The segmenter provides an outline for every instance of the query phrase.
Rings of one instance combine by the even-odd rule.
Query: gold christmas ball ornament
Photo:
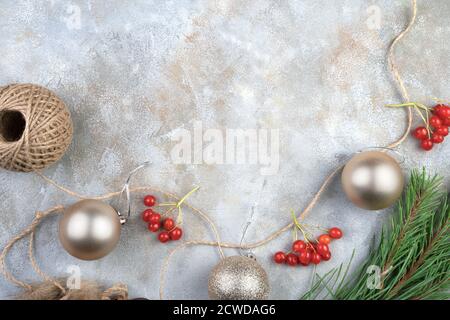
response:
[[[384,152],[376,151],[366,151],[355,155],[345,166],[342,175],[342,182],[343,188],[347,196],[353,203],[359,207],[370,210],[378,210],[386,208],[395,203],[401,196],[404,185],[404,179],[402,170],[396,160]]]
[[[233,256],[222,259],[210,274],[208,284],[208,291],[210,299],[219,300],[263,300],[268,298],[270,289],[268,277],[265,271],[257,261],[248,257],[242,256]]]
[[[111,206],[101,201],[89,199],[80,201],[69,207],[64,212],[59,224],[59,238],[62,245],[68,253],[77,258],[84,260],[94,260],[102,258],[111,252],[116,246],[119,240],[121,231],[121,221],[118,212]]]

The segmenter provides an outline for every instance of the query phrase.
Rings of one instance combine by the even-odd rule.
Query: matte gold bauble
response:
[[[359,207],[370,210],[378,210],[386,208],[395,203],[401,195],[404,185],[404,179],[402,171],[397,161],[390,156],[383,152],[375,151],[366,151],[355,155],[345,166],[342,175],[342,183],[345,193],[352,202]]]
[[[68,253],[77,258],[84,260],[93,260],[102,258],[111,252],[115,247],[120,237],[121,229],[121,225],[120,218],[116,210],[107,204],[101,201],[89,199],[80,201],[66,209],[59,224],[59,238],[61,243]]]
[[[253,259],[243,256],[233,256],[222,259],[210,274],[208,284],[208,291],[210,299],[219,300],[260,300],[267,299],[269,294],[270,288],[267,274],[260,264]]]

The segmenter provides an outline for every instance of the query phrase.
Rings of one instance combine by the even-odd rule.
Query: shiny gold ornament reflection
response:
[[[401,195],[404,185],[404,179],[402,171],[397,161],[384,152],[376,151],[366,151],[355,155],[345,166],[342,175],[342,183],[345,193],[352,202],[359,207],[370,210],[378,210],[386,208],[395,203]]]
[[[77,258],[84,260],[93,260],[102,258],[112,251],[116,246],[119,240],[121,231],[121,221],[118,213],[112,206],[97,200],[90,199],[86,200],[82,200],[67,208],[64,213],[59,225],[59,238],[61,243],[68,253]]]

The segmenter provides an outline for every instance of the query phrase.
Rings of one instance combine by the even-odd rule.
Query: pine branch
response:
[[[398,203],[390,224],[390,228],[383,228],[378,246],[371,250],[368,258],[356,274],[355,278],[351,280],[346,279],[346,274],[340,277],[340,272],[328,272],[326,276],[326,282],[319,279],[303,298],[319,297],[324,289],[335,299],[358,299],[365,300],[388,299],[450,299],[450,275],[450,204],[442,185],[442,178],[428,176],[423,169],[421,172],[414,170],[411,174],[409,183],[402,198]],[[381,266],[380,279],[382,285],[375,289],[368,285],[373,276],[367,273],[369,267]],[[332,290],[337,282],[341,282],[336,290]],[[333,270],[341,269],[342,266]]]
[[[400,234],[396,240],[393,249],[391,250],[386,263],[385,263],[383,268],[381,274],[385,274],[392,266],[392,261],[394,258],[394,256],[398,249],[404,239],[405,234],[408,229],[410,224],[413,220],[416,215],[418,208],[422,202],[422,195],[418,194],[413,206],[412,207],[406,221],[405,222],[401,229]]]
[[[432,240],[424,251],[420,256],[418,260],[413,264],[409,270],[401,280],[395,285],[391,291],[388,296],[390,297],[394,297],[399,291],[404,284],[406,282],[411,279],[418,269],[423,265],[426,258],[432,249],[436,242],[442,235],[442,230],[443,229],[439,230],[438,234],[433,236]]]

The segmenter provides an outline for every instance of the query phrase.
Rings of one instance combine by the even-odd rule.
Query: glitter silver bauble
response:
[[[342,184],[345,192],[349,199],[356,205],[362,208],[370,210],[377,210],[387,208],[396,202],[401,195],[404,185],[404,179],[402,171],[397,161],[384,152],[374,151],[366,151],[355,155],[345,166],[342,175]]]
[[[115,209],[102,201],[90,199],[80,201],[66,209],[59,224],[59,238],[61,243],[68,253],[77,258],[84,260],[92,260],[99,259],[105,256],[113,250],[119,241],[121,230],[121,224],[119,215]]]
[[[268,298],[270,288],[267,274],[260,264],[253,259],[243,256],[233,256],[222,259],[210,274],[208,284],[208,294],[211,299],[220,300],[263,300]]]

